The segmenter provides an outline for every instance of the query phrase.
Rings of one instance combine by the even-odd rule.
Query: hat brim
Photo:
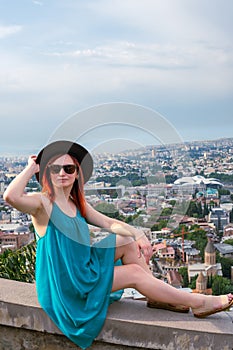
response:
[[[40,171],[35,174],[37,181],[42,185],[42,179],[44,171],[50,159],[57,155],[64,154],[68,154],[74,157],[79,163],[83,173],[84,183],[88,181],[92,174],[93,168],[93,161],[92,157],[88,151],[82,146],[76,143],[69,141],[62,140],[60,141],[56,141],[49,144],[42,149],[37,156],[36,163],[40,165]]]

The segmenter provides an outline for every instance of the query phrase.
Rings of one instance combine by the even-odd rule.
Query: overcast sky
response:
[[[139,105],[157,112],[168,121],[185,141],[233,137],[233,10],[233,0],[79,0],[0,0],[0,114],[1,118],[0,153],[34,149],[40,149],[50,138],[53,133],[69,116],[93,106],[115,102],[122,102]],[[109,116],[110,120],[114,122],[113,117]],[[83,122],[79,117],[78,124]]]

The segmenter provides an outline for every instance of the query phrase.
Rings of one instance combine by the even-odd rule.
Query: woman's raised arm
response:
[[[26,213],[34,215],[41,206],[42,204],[41,197],[40,193],[25,193],[25,188],[28,182],[35,173],[39,171],[39,165],[35,163],[36,156],[30,156],[28,160],[28,164],[21,173],[17,175],[14,179],[9,185],[4,193],[3,198],[7,202],[15,208],[22,212],[26,212]]]

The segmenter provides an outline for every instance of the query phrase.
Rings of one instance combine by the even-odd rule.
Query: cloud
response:
[[[17,33],[21,31],[22,30],[22,26],[18,25],[14,25],[6,26],[0,25],[0,39],[2,39],[6,37]]]
[[[4,16],[9,25],[0,25],[0,38],[7,40],[1,40],[0,59],[1,64],[0,73],[1,117],[5,118],[3,122],[12,127],[14,118],[21,118],[16,129],[24,128],[30,119],[42,120],[49,119],[50,125],[57,124],[62,117],[78,109],[105,102],[116,101],[134,102],[157,109],[182,125],[183,117],[187,118],[191,115],[196,124],[196,129],[187,122],[187,135],[198,128],[198,121],[202,123],[210,115],[215,122],[209,125],[224,121],[224,115],[232,117],[233,66],[232,25],[230,6],[228,0],[212,0],[210,7],[208,0],[144,0],[128,0],[112,2],[108,0],[88,1],[67,0],[53,1],[46,5],[46,16],[41,12],[44,0],[31,0],[31,6],[21,4],[15,0],[15,8],[10,7]],[[23,22],[24,26],[11,25],[13,13],[15,23]],[[224,122],[230,132],[231,128],[229,122]],[[23,30],[24,35],[12,36]]]
[[[157,42],[186,42],[204,40],[210,42],[216,42],[221,40],[231,43],[232,33],[232,25],[225,26],[231,21],[232,6],[230,1],[222,1],[220,5],[219,1],[213,0],[211,4],[211,9],[208,1],[198,0],[166,0],[144,0],[146,1],[130,0],[118,1],[113,10],[112,2],[108,0],[99,0],[98,2],[92,1],[87,2],[87,6],[92,13],[94,22],[112,24],[109,31],[110,34],[114,34],[114,30],[122,32],[127,36],[137,35],[153,36]]]
[[[61,57],[59,58],[78,60],[85,59],[86,64],[95,62],[112,65],[136,67],[153,68],[173,70],[174,69],[195,69],[199,66],[208,66],[211,64],[227,64],[232,65],[233,61],[233,50],[226,47],[211,46],[204,42],[197,44],[197,43],[184,46],[176,44],[159,44],[121,41],[116,41],[108,44],[82,49],[68,51],[64,50],[47,53],[45,55],[50,56]]]
[[[43,2],[35,0],[33,0],[33,3],[36,5],[43,6]]]
[[[84,49],[62,50],[44,54],[52,57],[54,64],[63,64],[66,70],[66,74],[75,80],[75,84],[83,77],[83,85],[86,85],[85,79],[82,73],[82,68],[86,75],[86,69],[89,69],[89,76],[95,76],[100,86],[104,83],[108,90],[111,89],[111,83],[115,92],[116,87],[121,90],[123,86],[133,87],[142,86],[146,89],[155,89],[164,90],[172,92],[172,96],[181,93],[185,94],[194,93],[204,98],[205,97],[216,95],[220,96],[233,90],[232,74],[233,58],[233,50],[231,47],[218,45],[211,45],[205,42],[199,43],[190,43],[186,45],[172,44],[162,44],[119,41],[113,41],[105,44],[93,47],[90,46]],[[93,86],[89,86],[87,90],[92,90]],[[102,78],[97,78],[102,74]]]
[[[223,47],[211,46],[205,43],[188,45],[188,46],[133,42],[116,41],[107,44],[83,49],[63,50],[52,52],[48,52],[38,55],[35,62],[25,60],[25,56],[16,53],[4,57],[1,53],[0,89],[1,93],[40,93],[49,93],[55,92],[60,95],[74,95],[78,93],[81,97],[105,96],[114,95],[120,97],[132,96],[141,90],[147,95],[154,91],[156,95],[165,98],[169,97],[170,102],[179,95],[204,99],[231,93],[233,89],[232,73],[233,61],[232,49]]]

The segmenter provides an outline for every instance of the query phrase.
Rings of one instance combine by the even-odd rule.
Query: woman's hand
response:
[[[151,244],[143,232],[140,236],[139,234],[138,237],[136,240],[137,245],[138,249],[138,257],[141,257],[141,253],[145,257],[146,263],[149,264],[149,261],[151,257],[153,254],[153,252]]]
[[[38,158],[34,155],[30,155],[32,156],[29,156],[28,161],[28,166],[33,172],[34,175],[36,173],[39,172],[40,169],[39,164],[36,163],[36,158]]]

